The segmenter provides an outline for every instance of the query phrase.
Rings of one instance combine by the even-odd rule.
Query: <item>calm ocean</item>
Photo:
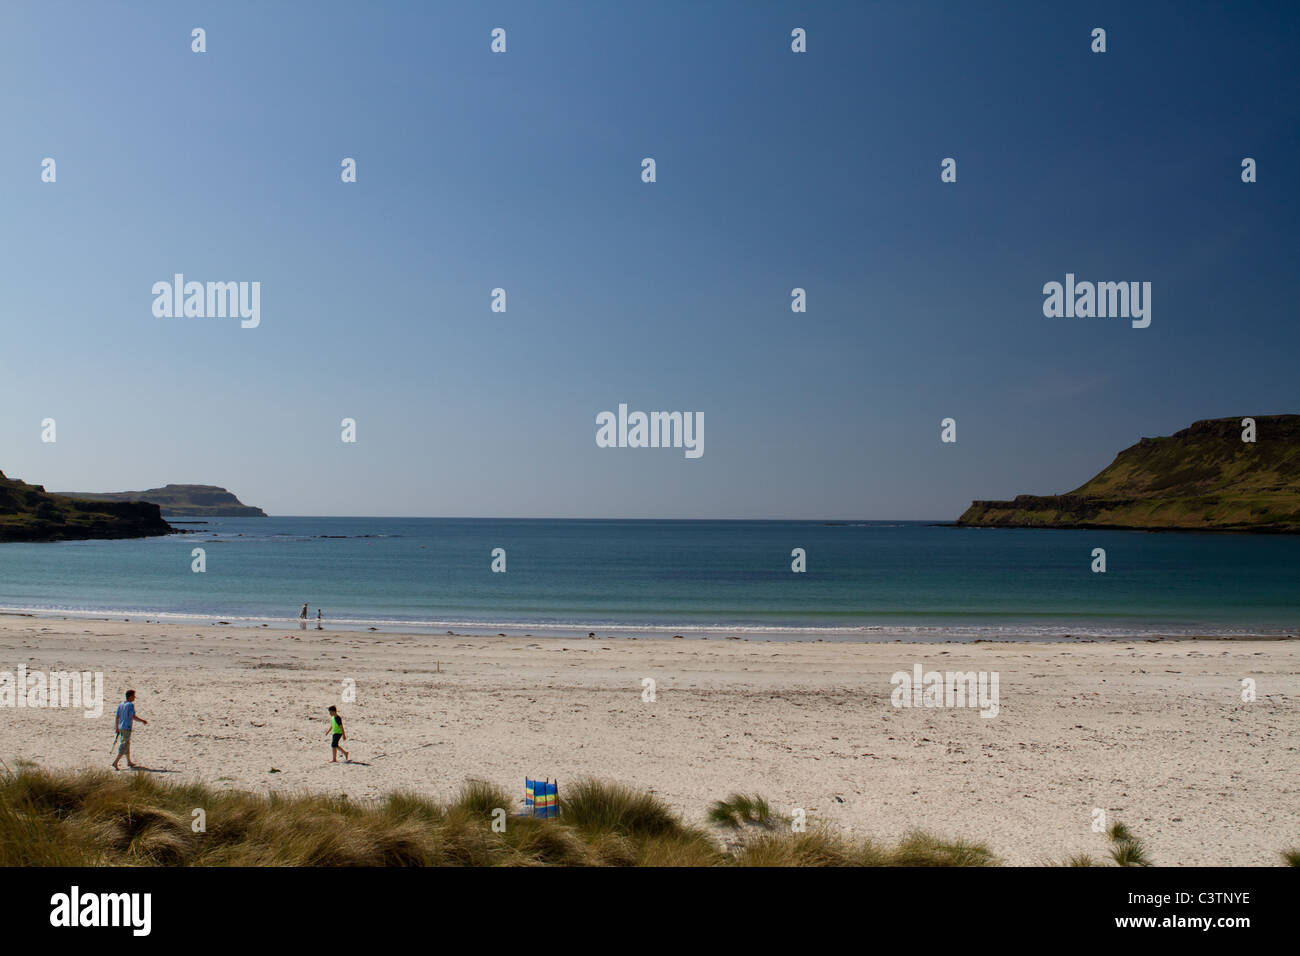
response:
[[[0,609],[285,625],[308,603],[312,619],[322,607],[327,626],[425,631],[638,634],[734,635],[849,640],[1018,638],[1182,634],[1287,634],[1300,630],[1300,537],[1083,531],[958,529],[917,522],[849,522],[422,519],[285,517],[213,520],[184,527],[200,532],[155,539],[0,545]],[[1092,548],[1106,549],[1107,572],[1091,573]],[[791,572],[793,548],[807,551],[807,573]],[[490,571],[494,548],[506,549],[507,573]],[[206,550],[206,573],[191,572],[191,550]]]

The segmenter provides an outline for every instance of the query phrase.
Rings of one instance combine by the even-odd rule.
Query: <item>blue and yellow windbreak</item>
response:
[[[525,784],[525,812],[531,811],[532,816],[550,818],[558,816],[558,781],[537,781],[526,777]]]

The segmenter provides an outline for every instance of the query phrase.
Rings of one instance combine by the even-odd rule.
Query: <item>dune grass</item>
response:
[[[444,804],[405,790],[374,801],[353,801],[342,795],[258,793],[218,789],[203,784],[162,782],[151,776],[95,770],[64,772],[27,766],[0,774],[0,866],[171,865],[202,866],[733,866],[982,866],[996,862],[987,847],[912,832],[896,846],[851,840],[822,826],[810,825],[807,833],[790,832],[761,797],[732,798],[715,806],[729,806],[734,828],[717,813],[715,822],[731,830],[744,826],[746,835],[728,846],[710,829],[688,824],[657,796],[599,780],[577,780],[562,791],[558,820],[517,816],[521,801],[491,782],[468,780],[452,800]]]
[[[1105,867],[1112,864],[1123,867],[1133,866],[1144,867],[1153,865],[1142,842],[1133,834],[1126,824],[1116,821],[1105,832],[1105,838],[1110,844],[1108,854],[1109,862],[1086,853],[1076,853],[1060,861],[1047,861],[1046,865],[1070,867]]]
[[[996,866],[1000,862],[985,845],[958,840],[950,841],[919,831],[908,832],[894,847],[869,839],[851,840],[823,826],[813,824],[804,832],[762,832],[743,843],[734,854],[734,863],[741,866],[818,867],[839,867]]]
[[[522,800],[490,781],[470,780],[445,804],[410,791],[396,791],[378,800],[355,801],[344,795],[257,793],[215,788],[204,784],[163,782],[146,774],[114,773],[106,770],[50,771],[28,765],[0,772],[0,866],[525,866],[808,867],[996,866],[1002,863],[986,845],[912,830],[895,843],[852,837],[813,820],[799,830],[774,812],[764,797],[734,794],[713,804],[707,816],[714,829],[688,824],[656,795],[600,780],[578,780],[562,789],[557,820],[518,816]],[[1122,866],[1151,866],[1142,843],[1120,822],[1108,830],[1111,861]],[[1106,865],[1083,853],[1065,859],[1065,866]],[[1287,865],[1300,865],[1300,849],[1281,853]]]
[[[734,793],[725,800],[716,801],[709,809],[707,816],[710,823],[733,830],[737,830],[745,826],[757,826],[770,830],[788,821],[775,815],[765,798],[757,795],[752,796]]]
[[[1107,833],[1112,845],[1110,856],[1118,866],[1127,867],[1133,866],[1146,867],[1152,864],[1141,841],[1134,836],[1125,824],[1116,821],[1109,829]]]

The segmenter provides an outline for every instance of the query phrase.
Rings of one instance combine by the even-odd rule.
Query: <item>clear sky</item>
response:
[[[112,491],[184,482],[220,484],[274,514],[442,516],[954,518],[972,499],[1067,491],[1140,437],[1170,433],[1199,418],[1298,412],[1297,255],[1300,251],[1300,6],[1293,3],[567,3],[9,2],[0,7],[0,309],[0,470],[55,490]],[[236,318],[155,318],[151,287],[179,271],[189,280],[261,282],[261,326],[243,330]],[[1152,282],[1152,322],[1043,317],[1043,285],[1070,272],[1082,280]],[[618,407],[703,412],[706,451],[597,448],[595,415]],[[957,419],[957,443],[940,443],[940,419]],[[1258,160],[1258,183],[1241,182],[1242,158]],[[1107,53],[1090,52],[1092,28],[1107,29]],[[357,183],[340,181],[342,158],[357,159]],[[807,289],[807,313],[790,311],[792,288]],[[339,440],[344,416],[357,420],[356,444]],[[944,157],[957,160],[957,183],[939,181]],[[790,51],[793,28],[806,29],[808,53]],[[641,182],[642,158],[656,159],[657,183]],[[489,310],[494,287],[507,290],[507,312]],[[494,27],[506,29],[507,52],[489,50]],[[191,52],[192,28],[205,28],[207,52]],[[41,182],[43,158],[56,159],[57,182]],[[42,419],[56,419],[57,442],[42,442]]]

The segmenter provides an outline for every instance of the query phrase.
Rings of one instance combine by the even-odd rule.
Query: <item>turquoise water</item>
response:
[[[423,631],[638,634],[686,633],[860,640],[1009,638],[1175,634],[1287,634],[1300,628],[1300,537],[1035,530],[960,529],[915,522],[763,522],[329,518],[214,519],[191,534],[127,541],[0,544],[0,609],[286,625],[307,601],[312,617],[322,607],[327,626]],[[1091,573],[1092,548],[1106,549],[1107,573]],[[791,550],[807,550],[807,573],[791,572]],[[506,549],[507,573],[491,573],[492,549]],[[191,572],[191,549],[206,550],[206,573]]]

